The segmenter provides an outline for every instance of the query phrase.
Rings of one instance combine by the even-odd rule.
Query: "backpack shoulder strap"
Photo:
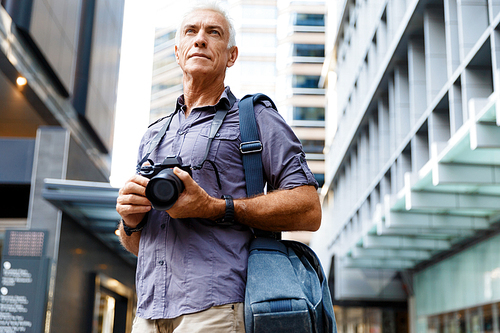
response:
[[[241,139],[240,150],[242,157],[245,175],[247,192],[248,197],[263,193],[264,191],[264,179],[262,167],[262,160],[261,153],[263,145],[260,140],[254,111],[254,103],[259,97],[261,98],[266,95],[259,94],[255,95],[247,95],[242,98],[239,103],[239,110]]]
[[[274,102],[267,96],[263,94],[257,94],[253,95],[247,95],[242,98],[239,103],[240,131],[241,139],[240,150],[242,157],[246,183],[247,193],[248,197],[260,194],[264,192],[264,179],[262,159],[261,153],[263,146],[259,136],[255,117],[254,106],[259,100],[266,100],[271,102],[272,106],[276,109]],[[253,229],[256,236],[265,236],[280,239],[282,234]]]

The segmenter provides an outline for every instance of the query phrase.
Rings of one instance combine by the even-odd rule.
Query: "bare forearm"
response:
[[[315,231],[319,228],[321,221],[321,208],[319,198],[315,188],[312,186],[302,186],[289,190],[281,190],[264,195],[246,199],[235,200],[235,217],[238,222],[249,226],[263,230],[276,231]]]
[[[304,185],[292,189],[280,190],[264,195],[243,199],[234,200],[235,221],[262,230],[275,231],[315,231],[319,228],[321,221],[321,207],[318,194],[314,186]],[[216,220],[224,217],[226,205],[224,200],[209,196],[199,185],[194,182],[188,173],[178,168],[174,168],[174,172],[184,183],[185,189],[179,197],[174,206],[166,212],[173,218],[202,218]]]
[[[138,256],[139,248],[139,244],[141,233],[141,231],[135,232],[133,233],[129,236],[127,236],[124,230],[123,225],[121,222],[119,225],[119,236],[121,244],[125,247],[126,250],[137,256]]]

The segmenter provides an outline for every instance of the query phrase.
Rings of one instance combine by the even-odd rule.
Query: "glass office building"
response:
[[[321,81],[328,90],[325,185],[322,192],[324,218],[322,228],[313,241],[324,262],[331,262],[330,277],[336,302],[406,302],[408,306],[409,332],[499,332],[498,308],[500,285],[499,229],[500,193],[497,174],[500,165],[499,60],[500,5],[495,1],[429,0],[401,1],[345,0],[329,4],[326,58]]]
[[[171,113],[174,109],[177,98],[183,93],[182,78],[182,71],[176,61],[174,49],[175,43],[175,36],[177,27],[168,27],[166,28],[157,28],[155,31],[155,38],[153,62],[152,85],[151,91],[150,120],[152,122]]]
[[[238,97],[259,92],[265,93],[275,101],[279,111],[291,126],[302,142],[308,163],[321,186],[324,181],[324,128],[325,104],[324,89],[318,87],[324,55],[324,42],[325,10],[324,1],[274,1],[227,0],[225,4],[233,21],[236,33],[236,43],[239,49],[238,61],[226,73],[226,82]],[[150,120],[153,121],[172,112],[177,97],[182,93],[182,73],[175,61],[174,48],[175,26],[157,29],[156,34]]]
[[[325,54],[325,15],[326,9],[324,1],[301,1],[277,0],[277,7],[278,12],[277,19],[276,77],[276,102],[280,112],[291,126],[301,141],[305,152],[308,164],[321,187],[324,182],[324,157],[323,153],[325,136],[325,90],[318,85]]]
[[[124,7],[124,0],[60,1],[30,0],[26,1],[2,0],[0,10],[0,240],[2,247],[0,302],[0,332],[22,332],[126,332],[132,321],[134,304],[134,258],[124,252],[114,233],[119,217],[115,210],[117,190],[109,186],[110,158],[113,142],[113,133]]]

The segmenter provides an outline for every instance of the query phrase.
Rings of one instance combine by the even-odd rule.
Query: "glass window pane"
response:
[[[305,139],[301,140],[301,141],[303,148],[303,149],[306,154],[309,153],[321,154],[323,153],[324,145],[324,140],[310,140]]]
[[[440,331],[440,326],[439,328],[440,323],[439,316],[432,316],[434,317],[430,317],[428,321],[428,333],[439,333]]]
[[[319,187],[322,187],[324,184],[324,174],[314,174],[314,176],[319,185]]]
[[[315,14],[297,13],[295,16],[294,25],[303,26],[323,26],[325,25],[324,20],[324,14]]]
[[[181,75],[176,77],[172,77],[164,80],[163,81],[153,85],[152,88],[152,93],[160,92],[160,91],[182,84],[182,79]]]
[[[324,57],[324,45],[320,44],[294,44],[293,56],[310,57]]]
[[[470,329],[471,333],[482,333],[483,331],[483,323],[482,308],[480,307],[474,309],[470,311]]]
[[[175,54],[173,53],[171,54],[165,55],[165,56],[158,60],[154,61],[153,66],[153,70],[157,70],[164,67],[165,67],[177,62],[176,61]]]
[[[174,30],[172,31],[166,32],[166,33],[156,38],[155,37],[155,42],[154,44],[155,48],[159,46],[164,43],[168,42],[175,39],[176,30]]]
[[[484,328],[484,333],[492,333],[494,332],[493,327],[493,316],[492,305],[486,305],[482,307],[483,316]]]
[[[325,108],[323,107],[294,107],[293,110],[293,119],[296,120],[303,120],[324,121],[325,119]]]
[[[293,87],[296,88],[318,88],[318,87],[320,76],[314,75],[294,75],[293,78]]]

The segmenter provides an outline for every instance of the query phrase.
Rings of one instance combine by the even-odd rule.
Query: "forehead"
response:
[[[226,32],[229,28],[228,23],[223,15],[215,11],[208,9],[201,10],[197,10],[187,15],[182,24],[183,28],[187,26],[204,26],[202,25],[211,26],[221,26]]]

